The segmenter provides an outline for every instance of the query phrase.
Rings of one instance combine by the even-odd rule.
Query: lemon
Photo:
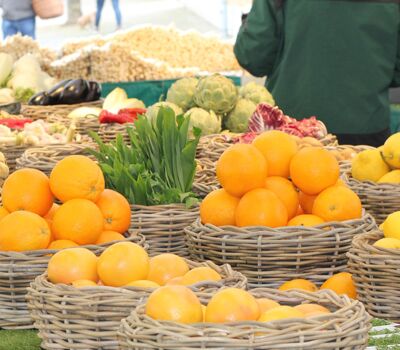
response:
[[[382,154],[382,156],[387,164],[389,164],[392,168],[399,169],[400,169],[400,133],[396,133],[387,139],[383,147]]]
[[[383,229],[384,235],[387,238],[395,238],[400,239],[400,210],[389,215],[385,221],[383,225]]]
[[[373,246],[390,249],[399,249],[400,247],[400,239],[392,238],[382,238],[374,243]]]
[[[400,184],[400,170],[393,170],[386,174],[378,180],[378,183],[385,183]]]
[[[352,162],[352,177],[357,180],[362,181],[371,181],[376,182],[391,170],[382,158],[380,152],[376,149],[369,149],[361,152],[355,156]]]

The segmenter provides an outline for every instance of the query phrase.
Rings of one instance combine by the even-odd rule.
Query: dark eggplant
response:
[[[71,82],[71,79],[66,79],[68,80],[64,80],[54,86],[54,87],[47,91],[48,96],[50,97],[51,103],[52,104],[54,105],[59,104],[59,101],[61,97],[61,95],[66,85],[70,82]]]
[[[4,111],[12,115],[16,115],[20,114],[21,108],[21,103],[19,102],[15,102],[7,104],[1,105],[0,106],[0,111]]]
[[[51,105],[51,100],[47,93],[48,92],[42,91],[44,92],[40,92],[31,97],[32,98],[28,101],[28,105],[38,105],[42,106],[47,105]]]
[[[88,82],[89,88],[88,94],[85,101],[87,102],[96,101],[100,99],[102,91],[101,85],[98,83],[94,81],[90,81]]]
[[[77,104],[85,102],[89,89],[89,85],[87,81],[82,79],[78,79],[70,81],[64,88],[62,92],[58,104]]]

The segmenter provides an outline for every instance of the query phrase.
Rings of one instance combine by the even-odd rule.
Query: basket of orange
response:
[[[122,320],[118,335],[121,350],[138,349],[216,349],[350,349],[365,349],[368,343],[368,332],[370,328],[370,317],[361,303],[345,296],[340,296],[330,291],[311,293],[299,290],[286,292],[263,288],[246,291],[233,288],[227,288],[204,297],[199,297],[189,289],[181,286],[165,286],[155,291],[133,311],[129,317]]]
[[[339,165],[334,155],[321,147],[307,147],[299,150],[295,141],[288,135],[279,131],[270,131],[262,134],[255,139],[252,144],[236,144],[225,151],[217,163],[216,172],[222,189],[211,192],[201,203],[199,219],[185,229],[188,248],[193,259],[211,260],[218,264],[228,263],[247,276],[250,285],[275,285],[276,281],[282,279],[286,280],[302,276],[322,278],[343,270],[347,262],[346,254],[350,247],[352,239],[356,234],[376,228],[373,218],[363,212],[361,202],[357,195],[339,180]]]
[[[70,247],[84,246],[92,252],[99,253],[114,241],[125,240],[144,246],[144,237],[133,232],[129,235],[130,217],[130,206],[126,199],[118,193],[104,188],[104,178],[100,168],[89,158],[77,155],[65,158],[55,166],[49,178],[39,170],[27,168],[18,170],[10,175],[3,184],[0,229],[0,303],[1,305],[0,328],[32,328],[32,322],[27,309],[25,297],[27,288],[34,279],[45,271],[50,258],[57,250]]]
[[[42,347],[49,349],[105,349],[109,350],[118,349],[117,332],[120,322],[124,318],[144,299],[163,285],[176,285],[187,286],[198,295],[207,295],[226,287],[244,289],[247,284],[246,278],[241,274],[232,270],[228,265],[219,267],[210,262],[196,263],[173,254],[167,253],[149,257],[144,249],[136,244],[128,242],[119,242],[106,249],[98,258],[91,252],[81,248],[67,249],[56,253],[49,261],[47,273],[39,277],[32,283],[27,296],[28,305],[42,341]]]
[[[356,285],[359,299],[365,306],[367,310],[372,316],[383,319],[391,320],[396,322],[400,322],[400,309],[398,301],[400,296],[398,287],[400,279],[399,267],[400,261],[400,212],[396,212],[389,215],[382,226],[383,231],[378,231],[361,234],[355,237],[348,255],[349,261],[348,265]]]

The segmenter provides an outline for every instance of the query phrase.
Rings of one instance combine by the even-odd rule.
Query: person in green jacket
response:
[[[400,86],[400,6],[398,0],[254,0],[251,11],[241,26],[234,49],[237,58],[241,66],[255,76],[260,77],[268,76],[266,86],[272,93],[279,107],[288,115],[300,119],[314,115],[326,124],[328,131],[337,135],[341,144],[365,144],[375,146],[381,146],[390,133],[390,106],[388,92],[389,88]]]

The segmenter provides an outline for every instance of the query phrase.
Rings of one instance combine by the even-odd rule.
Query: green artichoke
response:
[[[168,107],[172,109],[175,113],[176,117],[178,115],[184,114],[181,108],[175,104],[170,102],[159,102],[147,108],[146,116],[151,120],[156,120],[160,107]]]
[[[246,132],[248,128],[249,120],[252,116],[257,106],[252,101],[245,99],[239,99],[235,107],[228,115],[225,122],[225,125],[231,132],[240,133]]]
[[[191,136],[193,135],[192,132],[194,126],[202,130],[202,136],[219,133],[221,130],[221,119],[212,111],[208,112],[205,110],[200,108],[194,107],[185,113],[185,117],[190,116],[190,127],[189,131]]]
[[[194,78],[184,78],[176,81],[170,88],[167,93],[167,97],[166,101],[169,102],[174,103],[185,111],[186,111],[195,106],[194,99],[194,95],[198,83],[198,79]]]
[[[239,88],[239,96],[242,98],[250,100],[257,105],[257,104],[262,103],[267,103],[273,106],[275,106],[275,101],[272,95],[271,94],[264,86],[256,84],[255,82],[251,82]]]

